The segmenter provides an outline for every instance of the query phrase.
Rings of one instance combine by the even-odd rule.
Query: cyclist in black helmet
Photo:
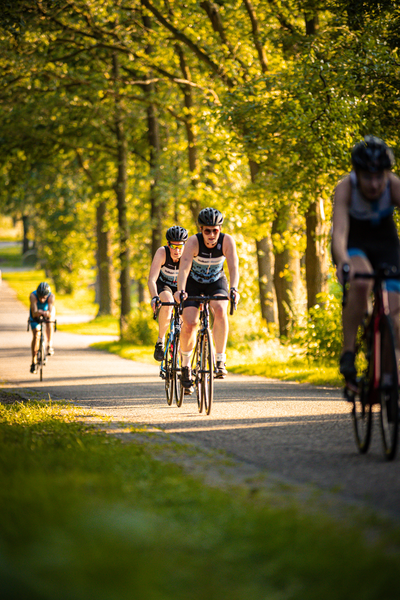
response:
[[[177,288],[177,279],[180,260],[185,244],[188,238],[188,234],[187,230],[179,226],[173,226],[168,229],[166,233],[167,245],[160,247],[156,252],[153,259],[148,279],[148,288],[152,299],[150,304],[155,312],[158,299],[164,302],[174,302],[173,295]],[[168,306],[162,306],[159,313],[158,324],[159,328],[158,339],[155,346],[154,355],[155,360],[162,361],[164,353],[164,343],[165,335],[169,325],[172,307]]]
[[[178,278],[178,290],[174,298],[179,302],[182,291],[184,300],[187,296],[210,295],[220,295],[229,296],[229,287],[223,268],[226,259],[228,268],[231,288],[235,297],[235,303],[240,299],[237,290],[239,280],[238,259],[235,242],[230,235],[221,233],[221,228],[224,218],[220,211],[209,207],[200,211],[198,218],[200,232],[190,237],[187,243],[181,259]],[[192,301],[185,301],[183,313],[183,324],[181,334],[182,369],[181,382],[183,387],[188,388],[192,386],[190,363],[190,357],[194,347],[199,313],[199,303]],[[228,319],[227,315],[228,301],[215,301],[210,304],[214,317],[213,334],[216,351],[216,378],[223,378],[227,375],[226,365],[226,346],[228,334]]]
[[[352,279],[354,272],[371,272],[383,263],[400,269],[400,244],[393,216],[394,207],[400,207],[400,179],[391,172],[394,162],[393,152],[384,141],[374,136],[369,135],[354,146],[351,156],[353,170],[338,183],[335,192],[332,239],[332,254],[337,267],[338,280],[343,283],[343,266],[348,264],[350,286],[347,304],[343,312],[343,351],[340,361],[340,371],[347,381],[355,378],[354,354],[357,330],[366,312],[372,285],[368,280]],[[396,346],[400,349],[399,315],[400,307],[400,280],[388,280],[389,302],[395,328]]]
[[[46,282],[41,282],[36,289],[30,295],[30,323],[33,336],[31,345],[32,357],[32,362],[30,370],[31,374],[37,372],[36,356],[39,346],[41,326],[37,319],[40,315],[49,320],[54,321],[55,317],[55,295],[51,291],[49,284]],[[46,323],[47,355],[54,355],[53,343],[54,323]]]

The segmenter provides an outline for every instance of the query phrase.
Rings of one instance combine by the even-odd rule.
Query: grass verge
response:
[[[2,597],[46,600],[95,597],[99,600],[138,598],[148,600],[286,599],[295,600],[375,600],[392,597],[398,581],[400,536],[398,529],[381,528],[379,534],[367,540],[358,520],[339,521],[312,511],[302,511],[289,501],[279,508],[252,482],[214,487],[207,486],[201,478],[188,475],[179,464],[165,460],[165,453],[188,459],[195,449],[175,444],[166,436],[130,426],[129,443],[87,424],[84,410],[53,402],[21,401],[3,392],[0,407],[0,464],[2,483],[0,494],[0,569]],[[210,453],[206,458],[214,468],[219,457]]]

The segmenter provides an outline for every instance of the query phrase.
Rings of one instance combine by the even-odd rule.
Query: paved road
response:
[[[0,381],[5,387],[39,390],[55,399],[70,399],[77,403],[133,423],[150,424],[173,434],[180,439],[201,446],[224,449],[240,461],[293,482],[311,484],[320,489],[331,491],[337,497],[366,504],[400,518],[400,457],[392,463],[386,463],[382,456],[378,423],[374,424],[372,447],[366,456],[358,455],[354,444],[348,404],[343,401],[340,390],[273,381],[260,377],[249,377],[230,374],[226,380],[216,382],[216,399],[211,416],[198,415],[195,397],[185,400],[181,409],[166,404],[157,365],[148,365],[125,360],[113,355],[89,349],[88,345],[98,338],[57,332],[55,342],[56,353],[49,361],[43,382],[29,373],[30,358],[29,347],[31,336],[26,330],[27,311],[16,299],[9,287],[3,282],[0,291]]]

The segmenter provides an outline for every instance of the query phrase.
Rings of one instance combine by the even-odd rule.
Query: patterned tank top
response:
[[[166,254],[166,258],[165,262],[161,267],[159,275],[157,281],[169,286],[177,288],[177,281],[180,259],[176,262],[173,261],[171,256],[170,249],[168,245],[164,246]]]
[[[223,269],[223,265],[226,259],[222,252],[223,240],[225,234],[220,233],[217,243],[213,248],[207,248],[202,234],[198,233],[196,235],[199,245],[199,252],[197,256],[193,258],[192,267],[190,273],[190,277],[198,283],[213,283],[225,276]]]

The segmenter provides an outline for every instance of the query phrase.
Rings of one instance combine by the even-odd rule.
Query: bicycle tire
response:
[[[171,348],[171,342],[170,335],[168,335],[166,346],[164,354],[164,359],[165,381],[164,379],[165,387],[165,392],[168,406],[171,406],[173,399],[173,387],[174,385],[172,367],[173,363],[172,354],[173,348]]]
[[[359,452],[363,454],[367,452],[370,445],[372,429],[372,407],[369,392],[373,383],[374,372],[373,363],[373,354],[368,344],[369,334],[368,330],[363,330],[357,353],[356,363],[358,367],[359,376],[358,379],[358,391],[354,395],[352,413],[354,433],[356,442]]]
[[[180,344],[180,338],[179,333],[175,335],[172,362],[172,369],[174,384],[174,395],[176,404],[179,408],[182,406],[184,394],[184,389],[181,383],[180,377],[181,369]]]
[[[196,343],[195,351],[193,355],[192,364],[192,376],[196,390],[196,395],[198,408],[198,412],[202,413],[204,405],[204,400],[202,392],[202,384],[201,361],[201,353],[200,349],[202,341],[202,334],[199,334],[197,338]]]
[[[40,343],[39,347],[38,356],[38,360],[40,376],[40,381],[44,380],[43,379],[43,370],[45,362],[45,358],[44,341],[43,333],[41,333]],[[43,323],[42,326],[43,328]]]
[[[202,374],[201,383],[201,393],[203,397],[203,403],[206,414],[209,415],[211,412],[213,400],[213,394],[214,376],[212,342],[210,332],[207,328],[203,336],[201,346],[201,370]]]
[[[396,454],[397,449],[399,412],[398,401],[399,392],[398,387],[398,373],[393,328],[392,322],[389,315],[384,315],[381,318],[380,329],[381,372],[379,386],[380,414],[380,421],[384,455],[387,460],[393,460]]]

